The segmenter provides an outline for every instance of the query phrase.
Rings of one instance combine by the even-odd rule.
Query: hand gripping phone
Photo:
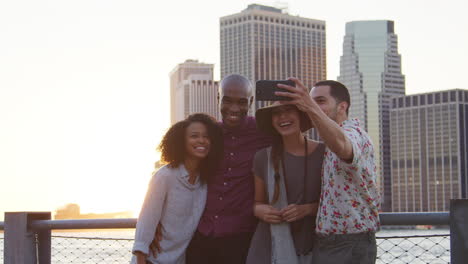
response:
[[[287,80],[260,80],[256,82],[256,88],[255,97],[257,101],[286,101],[291,100],[291,98],[282,96],[278,96],[274,93],[278,91],[281,92],[290,92],[282,88],[277,87],[277,84],[283,84],[295,87],[295,83],[293,81]]]

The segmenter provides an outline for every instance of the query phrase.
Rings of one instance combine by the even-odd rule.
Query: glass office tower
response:
[[[386,20],[380,21],[355,21],[346,23],[346,33],[343,44],[343,54],[340,60],[340,75],[337,79],[348,87],[351,97],[351,105],[349,117],[360,119],[362,127],[368,132],[374,144],[380,175],[379,179],[383,192],[382,210],[391,211],[391,189],[390,156],[389,113],[390,100],[392,96],[400,96],[405,94],[405,78],[401,70],[401,57],[398,51],[397,36],[394,32],[394,22]]]

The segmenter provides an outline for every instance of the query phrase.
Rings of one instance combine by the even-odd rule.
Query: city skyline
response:
[[[69,201],[80,203],[84,212],[139,210],[154,163],[159,158],[154,148],[169,125],[169,72],[174,65],[189,58],[215,64],[214,79],[219,81],[219,18],[244,10],[253,1],[239,1],[227,3],[216,1],[175,1],[159,3],[144,1],[130,4],[124,1],[93,1],[67,2],[51,0],[44,4],[34,1],[1,2],[0,7],[0,125],[1,156],[0,180],[9,187],[0,194],[0,211],[33,210],[51,210]],[[309,1],[290,1],[289,14],[325,20],[327,27],[327,79],[337,79],[345,22],[359,20],[387,19],[395,21],[399,39],[399,51],[403,56],[402,67],[406,77],[408,94],[452,88],[468,88],[468,81],[464,77],[464,63],[468,58],[468,37],[461,29],[468,27],[468,22],[463,13],[467,4],[462,1],[395,1],[384,7],[374,1],[332,1],[313,3]],[[255,1],[260,4],[273,5],[267,1]]]

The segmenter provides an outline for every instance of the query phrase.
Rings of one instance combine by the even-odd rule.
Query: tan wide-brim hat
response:
[[[270,135],[276,135],[278,134],[272,124],[272,110],[277,107],[284,106],[278,102],[274,102],[274,103],[268,106],[258,109],[255,113],[257,128],[261,131]],[[301,132],[305,132],[313,127],[312,123],[310,119],[306,113],[298,109],[300,120],[300,128]]]

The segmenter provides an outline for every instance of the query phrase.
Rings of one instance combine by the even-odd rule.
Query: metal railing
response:
[[[4,263],[37,263],[37,259],[41,263],[119,263],[128,262],[131,256],[131,248],[134,240],[130,238],[111,238],[93,237],[61,236],[51,235],[51,230],[84,229],[102,229],[135,228],[137,219],[97,219],[75,220],[47,220],[51,213],[9,213],[18,215],[11,216],[4,223],[0,221],[0,229],[5,229],[4,239],[0,239],[0,243],[4,242]],[[464,246],[463,238],[454,218],[457,214],[444,212],[442,213],[384,213],[380,214],[382,226],[450,225],[450,234],[428,235],[381,236],[379,232],[377,236],[378,252],[378,263],[464,263],[467,252],[454,252],[454,241],[462,241],[460,247]],[[13,256],[12,246],[21,245],[25,252],[32,251],[34,256],[27,258],[23,256]],[[23,228],[19,228],[18,222],[26,223]],[[465,254],[463,258],[455,259],[459,254]],[[15,225],[7,225],[14,220],[17,221]],[[462,218],[458,220],[465,222],[467,218]],[[464,211],[468,208],[465,202]],[[15,234],[14,239],[9,234]]]
[[[80,237],[76,236],[54,236],[52,238],[52,263],[125,263],[129,261],[131,256],[131,250],[133,243],[133,239],[125,238]],[[443,235],[421,235],[393,236],[389,237],[377,236],[378,256],[377,263],[450,263],[450,242],[448,233]]]

